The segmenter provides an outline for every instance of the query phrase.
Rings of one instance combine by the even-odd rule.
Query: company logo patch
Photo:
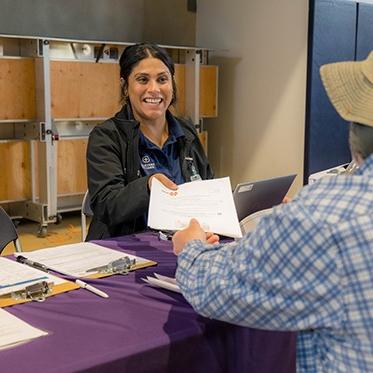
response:
[[[142,157],[141,162],[142,168],[145,170],[150,170],[155,169],[155,163],[151,161],[151,158],[147,155],[146,155]]]
[[[150,157],[146,155],[147,156],[143,156],[142,159],[142,163],[146,164],[150,162]]]

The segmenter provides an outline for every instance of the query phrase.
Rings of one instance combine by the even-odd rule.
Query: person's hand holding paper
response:
[[[151,189],[153,180],[156,179],[169,189],[176,190],[178,189],[178,186],[171,180],[168,177],[161,173],[154,173],[148,180],[148,187],[150,191]]]
[[[235,238],[240,238],[242,236],[233,200],[229,178],[216,179],[190,182],[180,185],[177,190],[171,190],[166,187],[156,179],[153,180],[151,191],[148,218],[148,226],[154,229],[167,230],[179,230],[185,228],[189,223],[192,218],[197,219],[204,231],[208,231]]]
[[[219,243],[219,236],[210,232],[205,233],[196,219],[191,219],[189,226],[183,230],[179,231],[174,234],[172,239],[174,251],[175,254],[178,255],[180,254],[186,244],[187,243],[192,240],[199,240],[206,243],[211,244],[215,244]]]

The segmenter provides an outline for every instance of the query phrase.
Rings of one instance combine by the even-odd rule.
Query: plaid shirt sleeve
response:
[[[177,280],[185,297],[200,314],[241,325],[274,330],[300,330],[335,326],[341,319],[343,310],[340,294],[342,290],[339,270],[341,265],[327,225],[314,221],[301,199],[275,208],[272,214],[264,217],[254,232],[237,242],[223,245],[207,245],[197,240],[188,243],[178,259]]]

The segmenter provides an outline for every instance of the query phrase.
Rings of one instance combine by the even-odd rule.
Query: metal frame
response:
[[[52,125],[51,110],[51,94],[50,71],[50,44],[48,40],[40,39],[38,42],[38,55],[35,66],[36,71],[37,111],[37,116],[40,127],[40,136],[38,144],[39,164],[39,202],[34,202],[40,206],[46,206],[46,216],[42,214],[41,226],[44,227],[49,223],[57,221],[57,175],[56,150],[55,141],[59,138]]]
[[[191,119],[195,126],[199,129],[200,127],[200,110],[199,103],[200,81],[200,50],[186,50],[186,58],[185,65],[186,63],[185,80],[185,93],[186,91],[185,100],[185,105],[186,113]]]

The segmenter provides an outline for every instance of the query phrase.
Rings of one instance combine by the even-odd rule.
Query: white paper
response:
[[[33,327],[27,323],[21,320],[15,316],[0,308],[0,349],[11,347],[20,343],[25,342],[38,337],[43,336],[49,333]]]
[[[149,284],[149,285],[162,288],[176,292],[181,293],[181,291],[179,287],[176,283],[176,279],[154,273],[155,277],[147,276],[146,278],[142,278],[142,280]]]
[[[55,285],[60,284],[66,282],[66,280],[57,277],[50,274],[33,268],[27,265],[22,264],[14,261],[7,258],[0,258],[0,295],[4,295],[9,294],[12,292],[21,290],[30,285],[37,283],[41,281],[46,281]],[[19,255],[23,255],[26,253],[23,252]]]
[[[136,264],[148,262],[146,259],[115,250],[110,249],[93,243],[85,242],[76,244],[64,245],[50,248],[42,249],[30,252],[15,253],[14,255],[22,255],[32,260],[43,264],[57,272],[75,277],[82,277],[98,273],[98,271],[87,272],[90,269],[105,265],[112,261],[126,256],[132,259],[136,259]]]
[[[228,177],[218,179],[198,181],[191,182],[180,185],[175,192],[167,188],[155,178],[152,181],[148,218],[148,224],[150,228],[161,230],[179,230],[185,228],[189,223],[191,218],[196,218],[206,232],[212,232],[226,236],[236,238],[243,237],[241,232],[232,194],[230,181]]]

